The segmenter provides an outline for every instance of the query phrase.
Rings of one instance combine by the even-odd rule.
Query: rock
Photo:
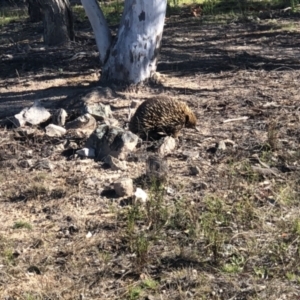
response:
[[[104,162],[110,165],[111,169],[114,170],[121,170],[123,171],[127,169],[127,166],[125,161],[121,161],[114,157],[110,155],[108,155],[108,156],[104,158]]]
[[[119,197],[132,196],[133,192],[133,183],[132,179],[128,178],[124,178],[114,183],[114,189],[116,193]]]
[[[18,127],[24,127],[26,123],[26,120],[24,116],[25,112],[25,110],[26,110],[28,109],[24,109],[18,114],[14,115],[13,121],[12,121],[15,126]]]
[[[60,143],[60,144],[54,146],[54,151],[60,152],[64,150],[65,148],[64,147],[64,143]]]
[[[104,121],[102,120],[113,118],[112,112],[110,106],[108,105],[104,105],[101,103],[94,103],[92,104],[86,103],[84,107],[84,113],[87,113],[93,116],[95,119],[99,121]]]
[[[137,188],[135,193],[134,195],[136,200],[138,200],[142,202],[143,203],[145,203],[147,201],[148,197],[147,193],[143,190],[141,188]]]
[[[157,156],[153,155],[149,156],[146,162],[146,174],[149,179],[153,181],[154,180],[161,182],[165,182],[167,178],[168,172],[168,164],[167,160]]]
[[[61,109],[57,109],[54,113],[52,117],[52,121],[55,125],[64,126],[66,121],[67,113],[64,109],[60,108]]]
[[[182,154],[185,158],[195,159],[199,158],[199,151],[183,151]]]
[[[77,150],[76,153],[77,154],[81,156],[86,157],[94,158],[95,156],[95,150],[92,148],[82,148],[84,149]]]
[[[23,127],[26,123],[28,123],[32,125],[37,125],[42,123],[46,121],[50,118],[51,114],[43,107],[37,102],[32,106],[33,107],[23,109],[20,113],[15,115],[14,118],[14,122],[15,126],[19,127]]]
[[[90,148],[94,148],[97,160],[101,160],[105,157],[109,155],[119,159],[124,160],[129,152],[133,151],[137,144],[139,139],[136,135],[131,132],[118,127],[102,124],[98,126],[94,132],[91,135],[87,141],[85,147]]]
[[[24,153],[27,158],[31,158],[33,155],[33,150],[31,149],[27,150],[24,152]]]
[[[119,126],[119,122],[118,120],[113,118],[108,118],[110,119],[106,119],[102,122],[105,124],[110,126],[114,126],[118,127]]]
[[[158,149],[158,153],[162,156],[164,156],[168,154],[172,153],[176,146],[176,142],[174,138],[170,136],[166,136],[168,137],[165,137],[163,142],[161,146]]]
[[[52,124],[50,124],[45,128],[46,132],[46,136],[47,135],[50,137],[59,137],[63,136],[66,132],[66,129],[60,126]]]
[[[167,194],[170,195],[174,195],[176,191],[172,188],[171,187],[167,187],[166,190]]]
[[[226,146],[225,141],[223,141],[223,140],[219,142],[218,145],[218,149],[221,150],[226,150]]]
[[[192,175],[196,175],[200,174],[200,168],[197,166],[190,166],[190,174]]]
[[[87,239],[92,237],[94,235],[89,231],[86,235],[86,237]]]
[[[18,162],[18,166],[22,167],[23,168],[28,168],[32,166],[33,164],[32,160],[31,159],[27,159],[25,160],[21,160]]]
[[[97,123],[94,117],[91,115],[87,113],[66,124],[66,128],[67,130],[74,129],[78,134],[82,133],[90,135],[95,129],[97,125]]]

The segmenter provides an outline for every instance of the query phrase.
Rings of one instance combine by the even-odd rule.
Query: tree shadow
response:
[[[299,70],[300,66],[298,60],[300,49],[300,37],[293,25],[294,19],[300,17],[298,13],[281,14],[279,19],[270,18],[263,21],[254,19],[220,16],[203,16],[199,18],[191,17],[172,17],[167,20],[164,32],[161,52],[157,71],[179,78],[187,76],[193,77],[199,74],[219,74],[223,72],[237,72],[241,70],[262,70],[269,71],[281,69],[292,70]],[[42,23],[34,24],[27,22],[16,22],[3,26],[0,30],[0,51],[1,55],[0,78],[0,88],[5,91],[0,94],[0,118],[15,113],[35,100],[41,100],[49,107],[56,106],[60,99],[72,100],[92,86],[100,85],[98,81],[85,81],[84,77],[96,72],[100,68],[98,55],[95,41],[92,35],[92,30],[88,21],[77,22],[77,41],[68,48],[45,48],[41,41]],[[22,83],[25,87],[28,81],[41,83],[57,79],[63,79],[72,81],[72,77],[79,77],[83,78],[81,82],[77,84],[45,88],[40,90],[10,91],[16,83]],[[222,89],[203,89],[199,82],[199,88],[195,89],[183,87],[171,88],[162,85],[163,89],[185,94],[202,93],[206,94],[215,93],[222,93]],[[26,45],[30,45],[31,49],[26,50]],[[115,25],[111,30],[116,30]]]
[[[188,21],[191,24],[183,30],[181,22],[171,24],[166,28],[160,60],[158,64],[158,71],[163,73],[176,74],[176,76],[191,76],[197,73],[216,73],[249,69],[270,71],[280,68],[284,68],[294,70],[298,70],[300,66],[297,59],[299,56],[300,35],[294,30],[289,30],[283,26],[293,26],[293,24],[288,25],[275,22],[268,24],[253,22],[246,22],[237,21],[233,23],[223,24],[218,23],[206,24],[201,24],[196,19]]]
[[[25,92],[11,92],[1,93],[0,98],[0,119],[2,118],[11,116],[21,111],[25,107],[31,106],[36,99],[46,108],[54,109],[59,108],[62,102],[67,103],[74,103],[79,102],[80,96],[88,90],[87,86],[68,86],[62,87],[53,87],[41,90],[29,90]],[[88,87],[97,86],[96,82],[95,84]]]

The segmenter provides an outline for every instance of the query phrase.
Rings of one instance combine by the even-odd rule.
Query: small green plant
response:
[[[6,25],[7,24],[13,21],[19,21],[26,20],[24,19],[28,16],[27,11],[26,9],[11,9],[10,7],[6,8],[2,7],[0,10],[0,26]]]
[[[141,296],[144,296],[146,290],[152,290],[152,291],[156,290],[158,286],[158,282],[150,278],[146,278],[138,285],[130,288],[129,291],[128,295],[128,299],[132,300],[139,299],[140,299]]]
[[[155,290],[157,288],[158,284],[156,281],[150,278],[146,279],[142,282],[142,287],[148,289]]]
[[[258,278],[263,279],[267,278],[268,274],[268,272],[266,268],[262,267],[254,267],[254,272],[255,274]]]
[[[27,293],[25,295],[25,300],[37,300],[40,299],[35,296],[31,294]]]
[[[293,232],[298,235],[300,235],[300,220],[298,217],[295,221],[294,219],[293,230]]]
[[[251,163],[249,163],[248,161],[244,161],[235,167],[239,169],[239,173],[243,176],[242,177],[246,179],[249,184],[251,184],[259,182],[259,181],[264,178],[258,173],[253,170]]]
[[[300,276],[295,274],[296,273],[291,272],[287,272],[286,274],[286,278],[291,282],[297,282],[299,285],[300,281]]]
[[[108,263],[112,258],[110,253],[103,251],[99,251],[98,255],[99,255],[100,260],[105,263]]]
[[[13,250],[9,248],[10,249],[5,249],[2,253],[3,256],[5,261],[8,265],[15,265],[15,261],[16,255],[15,255]]]
[[[25,228],[29,230],[33,229],[32,228],[32,225],[30,223],[23,221],[18,221],[14,223],[13,228],[14,229],[18,229]]]
[[[134,249],[133,249],[136,254],[136,261],[138,266],[144,266],[148,259],[149,245],[150,245],[149,238],[144,233],[140,233],[136,238],[135,242]]]
[[[139,299],[140,295],[142,291],[142,288],[140,286],[137,286],[130,288],[128,298],[130,300],[134,300]]]
[[[298,199],[296,194],[292,187],[288,186],[281,186],[279,190],[276,201],[281,204],[291,206],[298,203]]]
[[[140,204],[139,203],[135,203],[129,209],[127,215],[127,234],[130,235],[134,234],[137,221],[141,219],[142,215],[142,212],[140,208]]]
[[[206,207],[205,211],[200,215],[199,220],[200,224],[200,228],[204,237],[206,241],[206,250],[213,254],[214,262],[217,263],[220,255],[221,249],[224,243],[226,237],[225,232],[222,232],[222,228],[228,226],[231,217],[225,209],[224,204],[222,200],[215,196],[211,195],[204,198],[204,202]]]
[[[222,270],[223,272],[230,273],[238,273],[242,271],[245,263],[245,258],[242,256],[237,256],[235,255],[231,257],[230,262],[223,265]]]
[[[122,14],[124,7],[124,2],[119,0],[115,1],[114,1],[107,3],[100,4],[101,8],[106,19],[109,25],[111,25],[118,24],[120,21],[120,15]]]
[[[152,182],[150,190],[150,195],[149,199],[146,204],[146,215],[148,224],[151,224],[154,231],[158,231],[162,229],[164,225],[165,225],[168,218],[168,212],[163,200],[164,200],[164,195],[165,191],[164,187],[160,182],[156,180],[152,180]]]
[[[205,0],[203,3],[202,9],[204,14],[208,14],[213,15],[215,13],[215,9],[217,4],[217,1],[215,0]]]
[[[83,7],[84,6],[78,5],[76,5],[72,7],[74,16],[76,17],[76,19],[82,22],[87,18],[85,11]]]

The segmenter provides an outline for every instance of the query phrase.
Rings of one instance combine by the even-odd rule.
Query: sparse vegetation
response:
[[[10,128],[0,128],[0,298],[13,300],[62,299],[244,299],[294,300],[300,297],[300,277],[298,267],[300,262],[299,113],[299,89],[300,65],[298,61],[299,27],[298,15],[299,1],[226,1],[216,0],[192,1],[170,0],[169,14],[167,18],[159,71],[166,74],[166,80],[159,89],[187,102],[200,120],[198,131],[184,130],[178,141],[176,150],[167,157],[170,171],[166,182],[141,181],[145,172],[146,145],[136,151],[137,160],[127,161],[127,171],[113,171],[90,159],[81,160],[73,156],[75,149],[82,147],[85,140],[69,136],[65,139],[44,137],[42,125],[32,134],[21,133]],[[95,45],[88,22],[81,6],[74,6],[77,31],[76,42],[71,49],[45,50],[41,44],[42,24],[25,24],[26,11],[17,11],[0,8],[0,60],[0,116],[12,106],[29,105],[29,101],[40,99],[55,107],[62,97],[76,102],[77,93],[82,97],[83,85],[98,85],[98,57],[94,55]],[[135,180],[135,185],[144,189],[148,195],[147,202],[116,198],[113,192],[102,196],[102,190],[110,185],[125,172]],[[131,101],[158,94],[156,90],[140,88],[139,93],[128,92],[110,98],[110,89],[106,90],[105,100],[115,106],[113,113],[122,124],[127,118]],[[122,9],[122,1],[100,3],[111,25],[117,25]],[[45,169],[42,164],[35,164],[42,158],[50,161],[54,168]],[[197,17],[191,13],[191,7],[199,4],[203,11]],[[191,175],[189,166],[199,166],[199,175]],[[24,52],[23,48],[27,43],[38,51]],[[68,60],[78,53],[86,53],[87,57]],[[28,160],[29,168],[19,163]]]
[[[18,221],[14,223],[13,228],[14,229],[18,229],[25,228],[30,230],[32,229],[32,225],[30,223],[23,221]]]

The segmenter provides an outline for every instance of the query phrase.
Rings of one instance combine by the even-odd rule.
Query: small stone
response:
[[[62,151],[66,148],[64,148],[64,144],[62,143],[59,144],[55,146],[54,145],[54,150],[57,151]]]
[[[108,155],[108,156],[104,158],[104,162],[110,165],[111,169],[115,171],[117,170],[121,170],[123,171],[127,169],[127,166],[125,161],[121,161],[114,157],[110,155]]]
[[[33,107],[23,109],[20,113],[14,116],[15,118],[16,123],[21,127],[28,123],[32,125],[37,125],[42,123],[48,120],[51,116],[51,114],[43,107],[37,102],[32,106]]]
[[[186,151],[182,152],[183,156],[187,157],[185,158],[195,159],[199,158],[199,151]]]
[[[176,146],[176,142],[174,138],[170,136],[166,136],[168,137],[165,137],[163,142],[161,146],[158,149],[158,153],[162,156],[164,156],[168,154],[172,153]]]
[[[28,160],[20,160],[18,163],[19,166],[23,168],[28,168],[32,166],[33,164],[32,160],[30,159],[26,159]]]
[[[67,130],[74,129],[78,134],[82,133],[87,134],[91,134],[95,129],[97,125],[97,123],[94,117],[91,115],[87,113],[66,124],[66,128]]]
[[[50,137],[59,137],[63,136],[66,132],[66,129],[60,126],[52,124],[50,124],[45,128],[46,132],[46,135]]]
[[[94,104],[86,104],[84,108],[84,112],[89,114],[93,116],[96,120],[101,121],[108,119],[113,117],[111,109],[109,105],[104,105],[101,103],[98,103]]]
[[[85,147],[90,148],[94,148],[96,154],[97,160],[102,160],[108,155],[115,157],[123,161],[126,158],[127,154],[134,150],[139,140],[138,136],[129,131],[126,131],[120,127],[110,126],[103,124],[98,126],[96,130],[92,134],[86,142]]]
[[[168,186],[166,190],[167,194],[172,195],[174,195],[175,194],[175,190],[173,188],[169,187]]]
[[[92,237],[92,233],[90,231],[86,234],[86,238],[91,238]]]
[[[190,174],[192,175],[196,175],[200,174],[200,168],[197,166],[190,166]]]
[[[160,182],[165,182],[167,178],[168,174],[168,162],[160,157],[152,155],[150,156],[149,156],[146,162],[146,173],[147,177],[151,180],[157,180]]]
[[[52,117],[52,122],[57,125],[60,126],[64,126],[66,121],[67,116],[67,112],[64,109],[60,108],[61,109],[57,109],[54,113]]]
[[[13,124],[17,127],[24,127],[26,123],[26,120],[24,116],[25,110],[26,109],[22,110],[19,114],[14,115],[13,122]]]
[[[119,197],[130,196],[132,196],[133,192],[133,183],[132,179],[128,178],[124,178],[114,183],[114,189],[116,193]]]
[[[33,150],[29,149],[31,150],[27,150],[25,151],[25,155],[27,158],[31,158],[33,155]]]
[[[27,272],[30,274],[36,274],[40,275],[41,273],[40,269],[36,266],[33,265],[31,266],[27,269]]]
[[[110,119],[106,119],[102,122],[105,124],[111,126],[119,126],[119,122],[118,120],[113,118],[108,118]]]
[[[226,150],[226,146],[225,141],[220,141],[218,144],[218,149],[221,150]]]
[[[83,148],[81,149],[76,151],[76,154],[81,155],[79,156],[94,158],[95,156],[95,149],[91,148]]]
[[[144,203],[147,201],[148,197],[147,193],[143,190],[141,188],[137,188],[135,193],[134,195],[136,199],[136,200],[140,200],[143,204]]]

